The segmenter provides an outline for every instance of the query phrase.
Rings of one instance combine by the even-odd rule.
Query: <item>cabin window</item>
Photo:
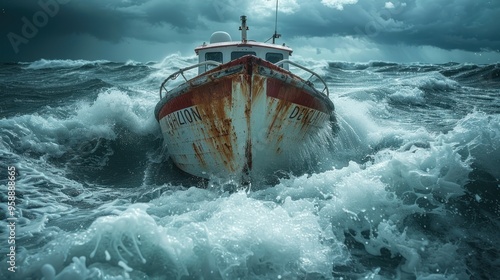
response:
[[[265,59],[270,62],[273,63],[279,62],[279,61],[283,60],[283,54],[281,53],[266,53],[266,57]]]
[[[205,61],[215,61],[221,63],[223,62],[223,56],[222,52],[207,52],[205,55]],[[205,71],[211,70],[212,69],[216,67],[215,65],[205,65]]]
[[[206,61],[210,60],[222,63],[223,61],[223,56],[222,52],[207,52],[205,55],[205,61]]]
[[[255,52],[245,51],[236,51],[231,53],[231,60],[237,59],[246,55],[256,55],[256,53]]]

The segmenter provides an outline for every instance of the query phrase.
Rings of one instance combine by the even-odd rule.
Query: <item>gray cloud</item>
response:
[[[498,51],[500,47],[500,37],[497,30],[498,23],[496,18],[500,13],[500,1],[470,1],[466,0],[450,1],[419,0],[402,2],[398,1],[374,1],[360,1],[356,4],[344,6],[343,10],[322,8],[315,2],[304,3],[301,12],[283,17],[286,23],[284,32],[295,35],[308,36],[349,36],[362,37],[378,43],[386,44],[425,45],[446,49],[459,49],[469,51],[481,51],[487,49]],[[394,8],[387,9],[385,3],[393,3]]]
[[[34,60],[41,58],[73,58],[92,57],[92,50],[80,47],[87,42],[94,48],[99,46],[98,41],[108,48],[133,41],[146,46],[150,43],[174,44],[188,46],[206,41],[210,33],[223,28],[237,35],[240,14],[248,14],[251,31],[250,35],[259,40],[267,39],[273,32],[274,24],[273,0],[217,0],[207,1],[185,0],[125,0],[121,1],[77,0],[41,0],[23,1],[7,0],[0,3],[0,61]],[[394,1],[390,0],[329,1],[281,0],[280,4],[279,31],[288,42],[294,38],[354,38],[379,45],[430,46],[445,50],[461,50],[471,52],[493,51],[498,53],[500,48],[500,38],[497,34],[497,18],[500,13],[500,1],[472,0],[445,1],[423,0]],[[37,30],[30,29],[27,24]],[[266,8],[271,10],[265,13]]]

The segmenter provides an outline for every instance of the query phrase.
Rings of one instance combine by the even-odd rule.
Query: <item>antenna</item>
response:
[[[275,39],[281,37],[281,34],[278,34],[277,31],[278,14],[278,0],[276,0],[276,4],[275,19],[275,30],[273,35],[271,35],[273,36],[264,42],[266,42],[272,39],[272,43],[275,44]]]
[[[274,44],[275,43],[275,39],[280,37],[281,35],[282,34],[278,34],[277,31],[278,14],[278,0],[276,0],[276,4],[275,21],[275,31],[272,38],[273,38],[273,39],[272,43]]]
[[[278,34],[277,31],[278,14],[278,0],[276,0],[276,5],[275,22],[275,31],[272,37],[273,39],[272,43],[274,44],[275,43],[275,39],[281,37],[281,34]]]

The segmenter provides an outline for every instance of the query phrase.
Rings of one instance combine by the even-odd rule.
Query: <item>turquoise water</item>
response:
[[[494,279],[499,268],[500,122],[500,65],[445,64],[349,63],[310,60],[298,57],[294,60],[319,72],[328,83],[339,121],[339,132],[331,137],[333,144],[321,162],[310,163],[317,167],[302,174],[279,172],[273,180],[238,191],[235,182],[215,178],[203,182],[178,171],[161,148],[161,135],[153,113],[161,81],[175,70],[195,62],[197,58],[172,55],[158,63],[50,60],[0,65],[0,138],[1,232],[0,279],[180,279]],[[15,209],[7,207],[12,196],[15,200]],[[11,197],[7,188],[16,183]],[[9,178],[9,168],[17,171]],[[16,225],[13,232],[9,227],[12,221]]]

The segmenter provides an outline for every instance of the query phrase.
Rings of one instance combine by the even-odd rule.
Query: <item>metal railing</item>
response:
[[[329,96],[329,91],[328,87],[326,83],[321,77],[321,76],[309,69],[301,65],[291,61],[287,59],[284,59],[275,63],[274,64],[274,65],[279,66],[286,63],[290,64],[299,68],[310,73],[311,73],[311,75],[308,80],[312,77],[315,76],[323,83],[324,87],[324,88],[322,91],[322,93],[324,93],[326,89],[326,96]]]
[[[162,83],[160,87],[160,99],[162,99],[162,94],[163,90],[167,93],[169,92],[168,91],[165,86],[166,83],[170,80],[175,80],[179,75],[180,74],[185,80],[187,83],[188,79],[184,76],[184,72],[201,66],[210,65],[218,66],[222,64],[221,63],[214,61],[208,60],[210,61],[206,61],[184,68],[183,68],[175,72],[166,78]]]
[[[216,61],[208,60],[210,61],[205,61],[179,70],[175,72],[166,78],[162,83],[160,87],[160,99],[162,99],[162,93],[164,90],[167,94],[168,92],[167,88],[165,87],[166,83],[170,80],[175,80],[180,74],[184,78],[187,83],[188,79],[184,76],[184,72],[198,67],[203,66],[209,65],[218,66],[222,64]],[[323,94],[326,90],[326,96],[329,96],[329,91],[328,87],[326,83],[321,76],[309,69],[287,59],[284,59],[273,64],[279,66],[286,63],[290,64],[303,70],[311,74],[308,80],[314,76],[318,78],[324,85],[322,92]]]

